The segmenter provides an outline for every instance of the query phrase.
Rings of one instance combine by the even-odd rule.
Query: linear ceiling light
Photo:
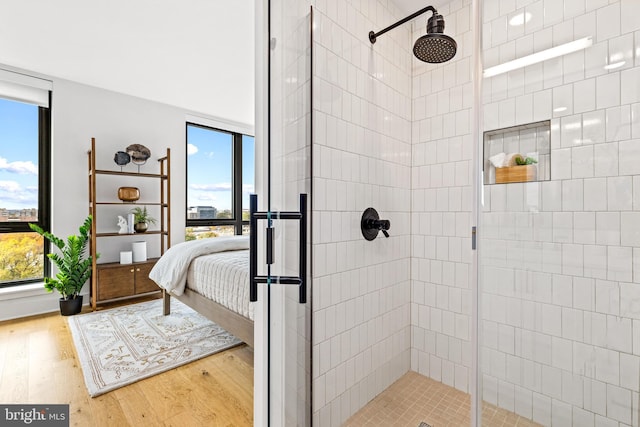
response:
[[[584,49],[592,45],[593,43],[592,37],[590,36],[567,43],[526,56],[492,67],[485,69],[483,73],[483,76],[488,78],[494,76],[550,59],[565,55],[576,51]]]

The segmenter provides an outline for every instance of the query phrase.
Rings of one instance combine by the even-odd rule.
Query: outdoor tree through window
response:
[[[20,102],[0,97],[0,287],[42,280],[46,272],[46,266],[44,254],[48,246],[41,236],[30,231],[28,223],[36,223],[43,227],[48,228],[48,182],[50,131],[50,115],[49,108],[26,102]]]

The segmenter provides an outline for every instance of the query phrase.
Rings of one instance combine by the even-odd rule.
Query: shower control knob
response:
[[[381,220],[377,212],[374,208],[367,208],[364,212],[362,216],[361,223],[361,230],[364,238],[370,241],[375,239],[380,231],[388,238],[389,236],[388,232],[386,231],[390,229],[390,220]]]
[[[371,219],[367,219],[366,222],[365,227],[371,229],[379,230],[384,232],[390,228],[390,221],[388,220]]]

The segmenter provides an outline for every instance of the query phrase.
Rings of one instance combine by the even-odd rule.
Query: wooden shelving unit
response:
[[[101,175],[110,175],[126,178],[126,184],[130,184],[132,179],[144,181],[155,180],[159,182],[160,190],[160,201],[125,203],[132,206],[138,205],[155,206],[160,206],[159,230],[147,231],[144,235],[159,235],[160,255],[164,253],[170,246],[170,211],[170,149],[167,148],[166,155],[158,159],[160,173],[156,174],[118,171],[96,169],[96,145],[95,138],[91,138],[91,148],[88,154],[89,200],[89,213],[93,218],[90,245],[90,254],[97,254],[97,245],[98,239],[106,237],[130,238],[132,234],[122,234],[115,232],[109,232],[97,233],[97,225],[100,219],[98,206],[113,205],[123,205],[123,201],[109,200],[96,200],[97,178]],[[93,256],[93,261],[91,281],[91,306],[95,311],[97,304],[115,299],[134,297],[151,292],[161,291],[148,277],[149,272],[158,259],[153,259],[131,264],[107,263],[99,263]],[[114,195],[118,188],[114,188]],[[141,181],[140,186],[145,183]],[[133,234],[139,236],[143,234]]]

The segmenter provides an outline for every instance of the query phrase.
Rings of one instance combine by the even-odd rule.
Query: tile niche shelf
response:
[[[484,132],[483,166],[484,184],[501,184],[550,180],[550,120]],[[516,165],[511,158],[518,153],[523,159],[532,158],[536,163],[525,165]]]
[[[90,254],[98,253],[98,240],[102,238],[118,238],[129,239],[133,236],[158,236],[159,240],[160,256],[170,247],[170,151],[168,147],[165,156],[158,158],[159,168],[159,174],[96,169],[96,140],[92,137],[90,150],[88,154],[89,199],[89,214],[93,216],[90,245]],[[91,306],[95,311],[97,304],[116,299],[130,298],[148,294],[152,292],[160,292],[160,288],[147,277],[157,258],[151,258],[145,261],[128,264],[120,264],[116,262],[99,263],[94,257],[92,266],[91,285]],[[99,207],[118,206],[154,206],[160,211],[159,230],[150,230],[143,233],[122,234],[115,231],[97,232],[98,224],[105,225]],[[134,182],[142,188],[154,181],[159,182],[159,188],[158,199],[141,202],[124,202],[116,199],[118,185],[128,185]],[[113,200],[102,200],[98,201],[97,190],[99,186],[107,189],[113,195]],[[112,180],[108,183],[98,183],[98,176],[113,176]]]

